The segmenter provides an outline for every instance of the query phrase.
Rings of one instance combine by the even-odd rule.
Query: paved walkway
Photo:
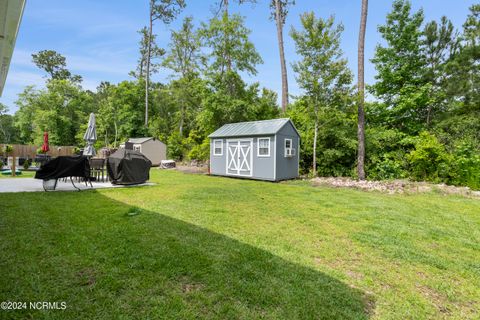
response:
[[[0,179],[0,193],[21,192],[44,192],[42,180],[31,178],[8,178],[6,179]],[[152,183],[146,183],[138,185],[130,186],[117,185],[113,185],[109,182],[92,182],[93,189],[110,188],[116,188],[129,187],[151,185],[155,185]],[[55,191],[77,191],[73,186],[68,178],[67,182],[63,182],[59,180]],[[85,183],[79,183],[75,182],[75,185],[82,190],[91,190],[90,185],[86,186]]]

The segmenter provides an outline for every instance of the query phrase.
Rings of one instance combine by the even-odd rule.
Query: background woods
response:
[[[49,131],[51,143],[57,145],[81,145],[83,132],[90,112],[95,112],[98,120],[98,146],[117,146],[130,137],[155,136],[168,144],[170,157],[181,160],[207,160],[209,152],[208,134],[225,123],[283,117],[291,117],[301,135],[301,164],[303,173],[315,175],[351,176],[361,178],[364,170],[367,179],[383,179],[406,178],[480,187],[480,4],[473,5],[461,28],[455,29],[447,16],[436,21],[426,21],[422,10],[414,11],[407,0],[393,0],[391,11],[377,30],[367,29],[365,36],[378,31],[384,41],[376,47],[372,62],[376,70],[375,82],[366,84],[363,103],[363,78],[359,77],[357,86],[340,49],[343,28],[341,22],[307,13],[300,16],[301,24],[295,29],[285,24],[285,18],[294,1],[270,0],[270,12],[265,12],[265,19],[271,18],[275,26],[281,64],[277,74],[282,83],[281,96],[257,83],[247,83],[244,76],[257,74],[257,66],[264,61],[250,39],[251,31],[246,26],[243,17],[235,13],[227,1],[217,2],[209,21],[197,21],[192,17],[185,18],[179,29],[170,31],[170,37],[160,37],[154,32],[158,25],[168,25],[188,3],[188,1],[151,0],[149,14],[145,19],[146,26],[139,31],[138,65],[130,73],[131,78],[119,83],[102,82],[94,92],[82,88],[82,77],[71,73],[66,57],[53,50],[42,50],[32,55],[32,60],[45,74],[44,88],[26,87],[16,100],[17,112],[13,115],[8,114],[8,106],[0,105],[0,143],[41,145],[43,131]],[[301,90],[301,95],[289,96],[286,68],[291,63],[295,78]],[[282,41],[287,35],[293,37],[297,58],[289,57]],[[150,76],[161,69],[168,70],[171,77],[163,83],[152,81]],[[359,42],[359,62],[363,61],[363,50]],[[358,158],[364,168],[357,171]],[[366,19],[367,10],[357,13]],[[359,146],[358,139],[364,137],[364,143]]]

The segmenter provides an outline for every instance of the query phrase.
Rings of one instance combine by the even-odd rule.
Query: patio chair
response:
[[[91,158],[90,161],[91,177],[95,177],[96,181],[100,181],[100,177],[102,182],[105,182],[105,159],[101,158]]]
[[[39,166],[41,167],[47,162],[51,160],[51,157],[47,155],[43,154],[36,154],[34,162],[41,165]]]

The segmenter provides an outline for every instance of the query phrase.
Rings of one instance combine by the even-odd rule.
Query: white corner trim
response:
[[[297,157],[297,174],[299,177],[299,169],[300,153],[300,139],[298,136],[297,141],[297,150],[298,148]]]
[[[273,170],[274,171],[273,173],[274,181],[276,181],[277,174],[276,169],[276,161],[278,154],[276,148],[277,150],[278,144],[278,135],[275,135],[274,138],[274,148],[273,152],[274,152]]]

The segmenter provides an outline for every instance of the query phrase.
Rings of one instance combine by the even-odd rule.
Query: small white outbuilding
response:
[[[277,181],[296,178],[299,174],[299,162],[300,136],[292,121],[288,118],[226,124],[210,134],[210,173],[214,175],[230,176],[273,181]]]
[[[153,166],[157,166],[160,165],[161,161],[167,159],[167,146],[162,142],[154,137],[144,137],[140,138],[129,138],[127,142],[120,145],[121,148],[130,148],[133,150],[138,151],[145,155],[152,163]]]

